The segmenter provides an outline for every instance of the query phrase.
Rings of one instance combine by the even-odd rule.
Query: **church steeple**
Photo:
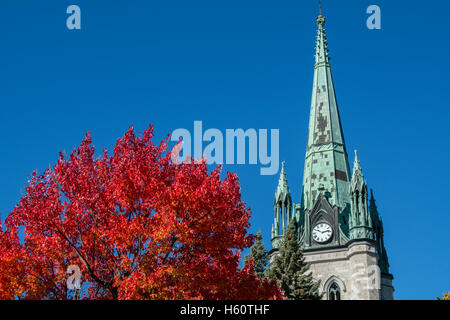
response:
[[[289,221],[294,221],[299,243],[311,268],[311,273],[314,279],[321,280],[319,290],[325,299],[333,300],[337,298],[362,300],[371,299],[393,299],[392,276],[389,272],[389,264],[383,238],[383,223],[379,215],[373,194],[370,200],[360,161],[356,150],[352,174],[350,169],[331,71],[330,60],[325,29],[325,17],[321,13],[316,19],[317,29],[313,85],[301,199],[299,204],[293,204],[286,176],[285,165],[283,161],[274,201],[274,222],[272,226],[272,239],[271,262],[278,253]],[[363,283],[369,277],[373,283],[379,283],[381,287],[367,286]],[[358,275],[347,272],[358,265]]]
[[[318,28],[317,32],[315,54],[315,64],[308,137],[303,182],[303,208],[311,210],[320,193],[328,194],[328,199],[331,205],[337,205],[342,209],[350,205],[349,186],[349,165],[335,93],[330,64],[330,60],[325,29],[325,16],[319,15],[316,20]]]

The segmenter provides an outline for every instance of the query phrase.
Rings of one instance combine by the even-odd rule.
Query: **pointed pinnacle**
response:
[[[283,185],[287,185],[287,181],[285,169],[285,161],[283,161],[282,164],[282,168],[280,173],[279,182],[279,186]]]
[[[356,149],[355,152],[355,156],[353,168],[352,181],[352,185],[353,187],[360,186],[362,187],[365,183],[364,178],[360,164],[360,162],[358,158],[358,153]]]
[[[283,160],[282,164],[282,168],[280,174],[279,180],[275,195],[275,198],[278,199],[279,195],[282,194],[290,194],[288,183],[285,170],[285,163]]]
[[[358,158],[358,152],[355,148],[354,153],[355,151],[354,167],[354,171],[356,170],[361,171],[360,162]]]

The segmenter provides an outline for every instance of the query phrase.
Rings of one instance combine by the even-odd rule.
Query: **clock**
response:
[[[318,243],[324,243],[328,241],[331,237],[333,232],[331,227],[329,224],[325,223],[319,223],[313,228],[312,232],[312,236],[314,240]]]

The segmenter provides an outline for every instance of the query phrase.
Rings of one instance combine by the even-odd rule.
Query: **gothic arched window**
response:
[[[328,292],[329,300],[341,300],[341,296],[340,289],[336,282],[333,282],[329,288]]]

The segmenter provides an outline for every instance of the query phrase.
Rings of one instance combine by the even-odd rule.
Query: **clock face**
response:
[[[332,234],[332,230],[331,226],[326,223],[319,223],[313,228],[312,232],[312,236],[315,241],[319,243],[323,243],[327,241],[331,238]]]

